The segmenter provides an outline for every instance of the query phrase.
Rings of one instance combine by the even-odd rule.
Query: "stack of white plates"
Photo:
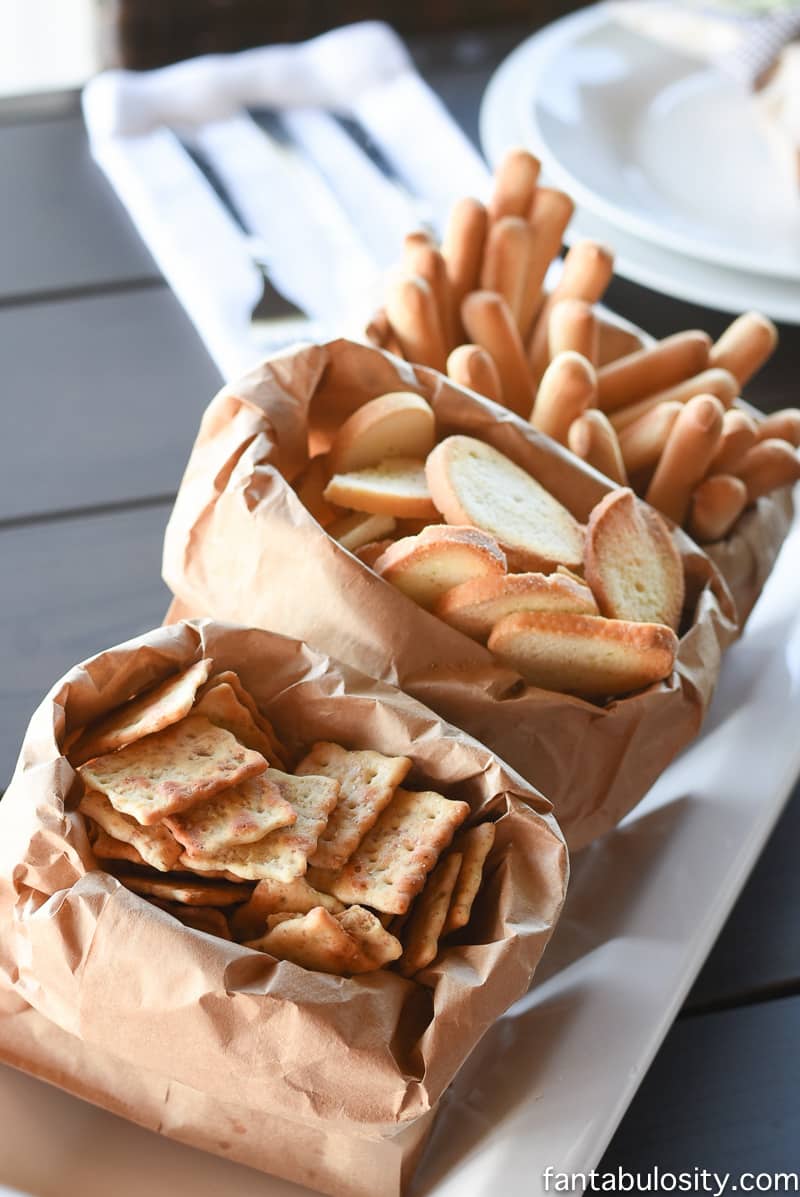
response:
[[[736,83],[703,61],[641,36],[618,22],[604,3],[556,21],[520,45],[496,72],[485,94],[481,114],[481,135],[485,152],[493,166],[509,146],[524,144],[542,160],[545,181],[570,193],[578,205],[567,239],[589,237],[608,243],[616,252],[618,274],[675,297],[727,312],[756,308],[778,320],[800,324],[800,196],[759,124],[753,105]]]

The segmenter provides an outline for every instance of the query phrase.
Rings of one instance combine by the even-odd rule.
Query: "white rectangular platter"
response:
[[[742,639],[729,651],[703,735],[663,776],[644,801],[617,830],[577,858],[565,912],[532,990],[488,1033],[449,1091],[413,1191],[426,1197],[535,1197],[544,1191],[542,1173],[549,1166],[560,1172],[586,1171],[597,1165],[744,883],[800,772],[800,524],[796,522]],[[197,1197],[300,1197],[308,1191],[167,1141],[10,1069],[0,1067],[0,1184],[36,1197],[140,1197],[169,1197],[185,1192]]]

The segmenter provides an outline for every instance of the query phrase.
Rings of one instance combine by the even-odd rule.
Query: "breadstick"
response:
[[[776,489],[793,483],[800,479],[800,460],[795,449],[784,441],[776,439],[768,439],[758,443],[746,453],[736,472],[745,484],[747,488],[749,503],[753,503],[760,497]]]
[[[481,346],[494,361],[500,380],[504,405],[527,419],[530,414],[533,403],[533,391],[526,364],[524,350],[514,319],[504,299],[494,292],[476,291],[467,296],[462,305],[462,320],[471,341]]]
[[[529,261],[525,295],[520,322],[520,328],[523,341],[527,341],[536,315],[543,301],[543,289],[544,279],[551,262],[561,250],[564,234],[574,211],[574,201],[565,193],[551,188],[537,187],[529,222],[533,236],[533,247]]]
[[[566,445],[570,428],[573,422],[596,402],[596,372],[589,361],[573,351],[567,351],[554,358],[544,373],[536,397],[530,419],[531,423],[537,430]]]
[[[610,419],[618,432],[663,402],[678,402],[685,404],[697,395],[706,394],[714,395],[726,408],[730,407],[739,392],[739,386],[733,375],[724,369],[713,368],[705,371],[672,387],[639,401],[611,414]]]
[[[447,362],[447,374],[454,382],[503,405],[503,396],[501,382],[495,363],[489,354],[478,345],[467,344],[459,346],[450,353]]]
[[[416,273],[413,263],[413,256],[417,249],[431,247],[436,248],[436,244],[431,234],[423,230],[415,230],[405,235],[403,245],[403,266],[407,273]]]
[[[491,226],[486,243],[481,276],[481,289],[500,293],[506,301],[519,327],[526,287],[528,264],[533,244],[533,234],[527,221],[518,217],[508,216],[500,219]]]
[[[655,467],[663,451],[677,417],[683,409],[683,405],[674,401],[660,404],[618,433],[619,444],[626,469],[632,474]]]
[[[495,172],[493,193],[488,205],[490,220],[496,221],[508,216],[520,217],[526,220],[530,216],[540,169],[540,161],[523,148],[515,148],[508,151]]]
[[[714,395],[704,394],[691,399],[676,419],[646,494],[646,501],[681,526],[688,512],[692,493],[706,474],[721,434],[724,410],[719,400]]]
[[[668,337],[651,347],[642,349],[601,368],[598,373],[598,405],[603,411],[614,412],[632,403],[676,385],[698,374],[707,368],[711,339],[705,332],[691,330]]]
[[[453,328],[460,334],[461,308],[464,297],[478,287],[488,221],[487,211],[483,204],[471,197],[465,197],[455,203],[449,215],[442,246],[442,252],[445,259],[451,292]]]
[[[556,303],[551,310],[548,328],[548,352],[550,360],[565,350],[572,350],[581,354],[596,366],[598,355],[598,329],[597,320],[592,305],[583,300],[568,297]]]
[[[609,321],[602,316],[597,315],[599,345],[597,366],[601,368],[620,358],[636,352],[644,347],[642,339],[638,334]]]
[[[402,351],[399,343],[393,332],[385,309],[380,309],[372,318],[367,326],[365,333],[368,342],[397,356],[402,357]]]
[[[796,447],[800,447],[800,409],[794,408],[789,408],[768,415],[757,427],[759,440],[766,439],[779,439],[784,440]]]
[[[568,433],[568,444],[571,451],[619,485],[624,486],[628,484],[627,475],[616,433],[605,414],[591,407],[573,422]]]
[[[548,329],[550,312],[558,301],[568,298],[579,298],[593,305],[601,298],[611,279],[613,272],[613,254],[609,249],[592,240],[582,239],[571,246],[564,259],[562,274],[555,288],[540,309],[532,335],[529,356],[531,371],[535,384],[546,368],[548,353]]]
[[[739,478],[724,474],[717,474],[709,477],[697,487],[692,496],[688,524],[688,532],[699,544],[708,543],[721,539],[727,535],[747,505],[747,487]]]
[[[778,340],[778,334],[775,326],[767,317],[752,311],[740,316],[730,325],[711,348],[709,364],[727,369],[736,377],[741,388],[757,372],[774,351]]]
[[[404,277],[399,279],[390,287],[386,307],[390,323],[403,351],[403,355],[409,362],[430,366],[442,372],[446,369],[447,354],[444,336],[433,291],[424,279],[417,277]]]
[[[725,412],[720,442],[710,466],[710,474],[729,474],[734,472],[744,456],[757,442],[759,438],[758,426],[753,418],[743,411],[734,408]]]
[[[406,257],[408,273],[424,279],[430,287],[434,297],[441,327],[444,334],[447,352],[456,342],[456,331],[452,326],[453,309],[448,276],[445,261],[440,251],[432,244],[414,244],[410,247],[406,238]]]

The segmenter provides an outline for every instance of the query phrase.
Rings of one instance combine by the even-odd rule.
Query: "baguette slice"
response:
[[[665,625],[678,631],[685,593],[683,565],[668,528],[660,515],[636,498],[629,488],[610,492],[592,511],[587,525],[585,574],[587,581],[597,599],[601,613],[609,618]]]
[[[493,538],[473,527],[453,527],[445,525],[433,525],[416,536],[404,538],[391,545],[374,565],[375,571],[423,607],[430,609],[448,590],[470,580],[503,577],[507,568],[506,557]]]
[[[489,649],[533,684],[542,688],[593,699],[609,698],[626,694],[666,678],[672,673],[678,646],[676,634],[664,625],[628,622],[560,612],[520,612],[505,617],[494,627],[488,642]]]
[[[424,459],[435,444],[435,423],[432,409],[425,399],[413,392],[392,392],[371,400],[358,409],[342,424],[337,432],[330,451],[331,473],[344,473],[376,466],[386,459],[398,457]]]
[[[433,501],[449,524],[476,526],[494,536],[507,556],[509,568],[514,571],[550,571],[560,564],[580,569],[583,559],[584,530],[570,513],[531,476],[494,448],[472,437],[455,434],[441,442],[428,457],[425,469]]]
[[[338,506],[378,515],[386,515],[398,518],[438,518],[438,512],[432,501],[426,479],[423,460],[397,457],[385,460],[378,465],[365,469],[335,474],[324,491],[325,500]]]
[[[558,574],[522,573],[498,577],[488,576],[467,581],[448,590],[436,603],[433,610],[436,615],[468,636],[485,641],[495,624],[506,615],[522,611],[561,611],[591,615],[598,615],[597,604],[588,586]]]

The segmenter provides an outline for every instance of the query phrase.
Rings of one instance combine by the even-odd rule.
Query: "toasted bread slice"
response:
[[[560,612],[521,612],[504,617],[493,629],[488,642],[489,649],[533,684],[542,688],[597,699],[623,695],[668,677],[672,672],[678,645],[677,638],[672,630],[662,625],[628,622]]]
[[[628,488],[608,493],[592,511],[587,526],[585,574],[603,615],[615,619],[664,624],[676,631],[679,627],[685,592],[683,564],[670,532],[661,516],[637,498]]]
[[[504,576],[507,568],[506,557],[494,538],[474,527],[455,527],[444,525],[433,525],[416,536],[404,538],[391,545],[373,566],[375,571],[421,605],[430,609],[448,590],[470,580]]]
[[[337,432],[330,451],[331,473],[346,473],[376,466],[387,459],[396,457],[424,459],[435,444],[435,421],[431,406],[420,396],[411,392],[392,392],[369,401],[356,411],[342,424]]]
[[[324,497],[327,502],[358,511],[401,518],[438,518],[438,512],[430,497],[423,460],[397,457],[385,460],[378,465],[361,470],[335,474],[325,489]]]
[[[557,574],[524,573],[499,576],[487,576],[467,581],[449,590],[438,600],[433,609],[435,614],[467,635],[485,641],[496,623],[506,615],[521,611],[562,611],[597,616],[598,608],[591,591],[587,585]]]
[[[374,569],[375,563],[380,557],[394,542],[391,538],[387,538],[380,540],[370,542],[353,551],[355,556],[370,568]]]
[[[352,512],[335,520],[327,529],[328,533],[345,548],[353,552],[375,540],[388,538],[395,530],[396,522],[393,517],[386,515],[375,515],[359,512]]]
[[[516,571],[551,570],[560,564],[579,569],[583,560],[583,529],[568,511],[526,472],[494,448],[472,437],[456,435],[445,439],[429,454],[425,469],[433,502],[450,524],[475,526],[495,536],[506,553],[510,569]]]

